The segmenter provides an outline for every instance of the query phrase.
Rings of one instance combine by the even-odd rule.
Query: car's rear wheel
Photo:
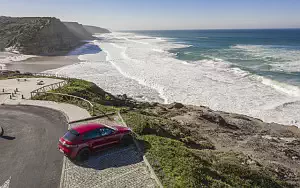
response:
[[[124,146],[127,146],[133,143],[133,138],[131,134],[126,134],[128,135],[124,135],[121,140],[121,144]]]
[[[91,153],[89,149],[88,148],[85,148],[81,149],[78,153],[76,157],[76,161],[83,162],[88,160],[90,156],[90,152]]]

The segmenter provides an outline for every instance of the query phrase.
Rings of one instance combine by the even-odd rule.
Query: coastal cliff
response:
[[[75,22],[68,22],[62,23],[59,19],[51,17],[10,17],[0,16],[0,51],[4,51],[17,52],[24,54],[33,55],[63,55],[67,53],[78,46],[84,43],[84,40],[93,40],[92,32],[87,31],[82,25]]]
[[[114,96],[92,83],[83,80],[71,79],[69,84],[54,91],[77,96],[90,100],[93,104],[96,115],[119,111],[127,125],[136,133],[138,142],[143,146],[143,151],[160,180],[165,187],[273,187],[300,187],[300,130],[295,126],[286,126],[274,123],[266,123],[258,119],[243,115],[212,110],[204,106],[184,105],[180,103],[165,104],[140,102],[126,96]],[[66,102],[63,98],[51,96],[38,96],[36,99]]]

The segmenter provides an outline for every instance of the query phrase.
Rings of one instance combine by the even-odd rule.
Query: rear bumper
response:
[[[68,148],[61,146],[63,145],[58,145],[58,150],[63,154],[69,158],[73,159],[74,158],[76,157],[77,152],[74,151]]]

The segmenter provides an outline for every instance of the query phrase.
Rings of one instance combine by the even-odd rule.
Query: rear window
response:
[[[70,141],[74,141],[79,135],[80,134],[76,131],[72,129],[70,130],[65,134],[63,138],[66,140]]]

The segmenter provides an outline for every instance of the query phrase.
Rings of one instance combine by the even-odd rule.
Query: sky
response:
[[[45,16],[56,17],[64,21],[76,21],[80,23],[104,27],[113,30],[145,30],[200,29],[220,29],[275,28],[300,28],[300,0],[105,0],[10,0],[0,0],[0,15],[7,16]]]

